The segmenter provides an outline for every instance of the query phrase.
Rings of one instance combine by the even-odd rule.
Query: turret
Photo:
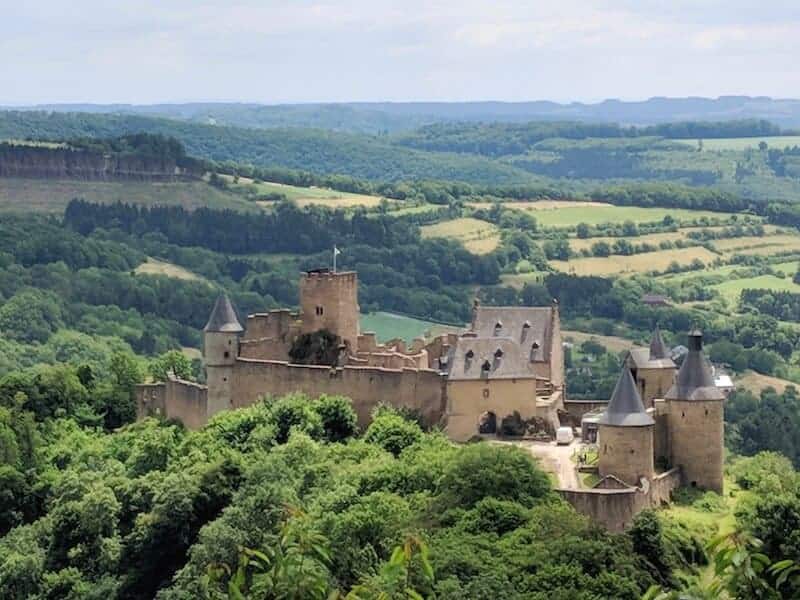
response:
[[[632,374],[645,408],[653,408],[655,399],[662,399],[672,385],[677,368],[670,356],[668,348],[665,343],[657,325],[653,332],[650,343],[648,348],[634,348],[629,352],[626,363]]]
[[[724,396],[714,383],[711,367],[704,355],[702,333],[696,329],[688,335],[688,352],[677,375],[675,383],[664,397],[668,404],[671,465],[681,467],[684,484],[712,490],[722,494],[723,484],[723,453],[724,443],[723,404]]]
[[[239,353],[239,337],[244,330],[240,323],[235,309],[227,296],[221,295],[217,300],[204,330],[204,358],[208,390],[207,418],[219,412],[231,408],[232,398],[232,384],[233,368]]]
[[[601,416],[598,422],[599,473],[602,477],[612,475],[629,485],[636,486],[642,478],[652,479],[654,472],[654,419],[646,412],[629,368],[623,368],[606,410]]]

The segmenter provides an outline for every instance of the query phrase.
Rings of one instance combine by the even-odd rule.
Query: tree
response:
[[[314,403],[314,409],[320,416],[325,439],[331,442],[341,442],[353,436],[357,431],[357,416],[352,407],[352,403],[349,399],[342,396],[335,396],[321,395]]]
[[[589,226],[585,223],[579,223],[576,228],[576,233],[577,237],[581,239],[585,239],[589,237],[590,233]]]
[[[379,409],[374,413],[372,422],[367,429],[364,436],[365,441],[375,444],[397,456],[404,449],[421,440],[423,433],[421,428],[417,423],[405,419],[397,413],[389,409]]]
[[[192,380],[192,370],[191,361],[186,355],[179,351],[175,350],[171,350],[153,359],[149,363],[148,369],[151,376],[155,381],[166,381],[170,372],[179,379]]]

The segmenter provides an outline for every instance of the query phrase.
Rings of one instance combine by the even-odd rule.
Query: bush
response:
[[[518,503],[489,497],[478,502],[475,507],[465,514],[462,522],[468,531],[478,534],[489,532],[493,532],[500,535],[516,529],[526,523],[528,519],[528,510]]]
[[[314,404],[314,409],[320,417],[325,439],[331,442],[339,442],[353,436],[357,431],[357,415],[353,409],[350,399],[342,396],[333,396],[321,395]]]
[[[442,499],[446,508],[453,507],[471,508],[483,499],[490,497],[518,502],[525,506],[532,506],[550,493],[550,483],[547,475],[539,469],[533,457],[526,451],[511,447],[502,447],[486,444],[475,444],[463,448],[456,456],[441,480]]]
[[[378,445],[396,456],[404,449],[421,440],[424,433],[417,423],[406,420],[395,412],[385,409],[380,409],[374,414],[372,423],[368,427],[364,438],[367,442]]]
[[[322,418],[314,409],[311,400],[303,394],[293,394],[285,396],[274,401],[270,405],[271,420],[276,429],[276,441],[280,444],[286,443],[293,429],[297,429],[316,439],[320,439],[323,434]]]

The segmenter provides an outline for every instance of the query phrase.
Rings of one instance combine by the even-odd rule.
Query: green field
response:
[[[771,136],[769,137],[748,137],[732,138],[710,139],[703,139],[703,146],[704,150],[711,150],[718,151],[727,150],[740,151],[749,148],[757,148],[759,143],[762,141],[766,142],[770,148],[782,149],[788,146],[800,145],[800,136]],[[696,139],[673,139],[671,141],[688,145],[696,148],[698,143]]]
[[[466,249],[475,254],[485,254],[491,252],[498,246],[501,237],[499,228],[492,223],[474,218],[459,218],[421,227],[422,238],[440,237],[460,241]]]
[[[794,283],[791,278],[782,278],[772,275],[761,275],[761,276],[731,280],[714,286],[731,304],[737,304],[742,290],[747,289],[768,289],[776,291],[786,291],[794,293],[800,293],[800,285]]]
[[[83,181],[72,179],[34,179],[0,178],[0,212],[40,212],[61,213],[72,199],[81,198],[91,202],[106,203],[122,202],[148,206],[157,205],[179,205],[189,209],[208,207],[252,212],[258,210],[257,206],[234,194],[220,190],[200,181],[164,183],[157,182],[107,181]]]
[[[150,257],[148,257],[146,261],[138,266],[135,270],[135,273],[149,275],[161,275],[178,279],[193,281],[202,281],[211,285],[209,281],[203,277],[178,265]]]
[[[537,210],[533,213],[539,224],[544,227],[556,228],[573,227],[581,223],[596,225],[604,223],[622,223],[629,220],[637,223],[662,221],[665,216],[670,216],[683,223],[693,222],[704,217],[710,220],[718,219],[724,220],[730,217],[731,213],[689,210],[684,209],[651,208],[612,206],[591,206],[587,207],[563,207],[547,210]]]
[[[378,312],[361,315],[360,324],[361,332],[375,332],[379,341],[384,342],[398,337],[412,343],[414,338],[422,336],[429,332],[434,335],[450,330],[456,330],[457,328],[432,322],[386,312]]]
[[[235,188],[241,188],[255,196],[262,195],[281,195],[301,206],[314,205],[328,206],[334,208],[344,208],[357,206],[376,207],[380,204],[382,197],[345,192],[319,187],[303,187],[271,182],[258,182],[245,178],[240,178],[237,184],[234,185],[232,176],[222,175],[224,179]],[[267,206],[270,201],[264,201]]]

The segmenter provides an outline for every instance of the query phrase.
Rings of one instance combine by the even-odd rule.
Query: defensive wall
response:
[[[137,420],[150,416],[156,416],[168,419],[178,419],[189,429],[199,429],[207,422],[207,387],[198,384],[176,378],[170,374],[167,381],[136,386]]]
[[[232,409],[251,405],[264,395],[279,396],[300,391],[311,397],[322,395],[342,395],[351,398],[360,426],[365,426],[369,423],[372,410],[381,403],[418,411],[428,425],[441,423],[445,408],[444,380],[437,371],[428,369],[394,369],[356,366],[334,367],[291,364],[285,361],[269,361],[240,358],[233,369],[232,379]]]
[[[621,532],[630,526],[636,516],[643,510],[660,506],[669,502],[672,492],[681,484],[681,473],[678,467],[655,476],[644,485],[639,487],[628,487],[613,478],[608,478],[600,482],[598,487],[608,482],[608,487],[599,487],[588,489],[558,489],[559,494],[579,512],[612,532]]]

